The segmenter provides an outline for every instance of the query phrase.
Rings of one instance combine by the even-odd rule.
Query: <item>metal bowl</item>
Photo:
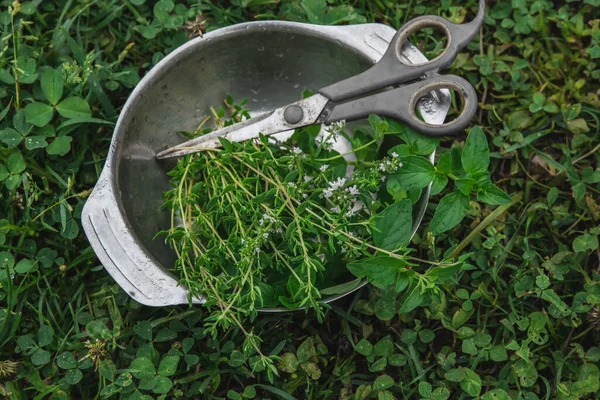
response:
[[[395,32],[392,28],[378,24],[331,27],[285,22],[270,21],[241,24],[213,31],[182,46],[166,57],[151,70],[134,90],[120,114],[103,171],[83,210],[82,221],[85,232],[98,258],[119,285],[135,300],[148,306],[164,306],[188,303],[188,292],[169,271],[175,260],[174,252],[161,239],[154,239],[156,233],[169,227],[169,213],[160,209],[163,192],[170,189],[167,171],[175,164],[156,160],[156,152],[186,140],[178,131],[195,129],[209,113],[209,107],[220,104],[228,93],[236,99],[248,98],[248,107],[255,112],[263,112],[297,100],[304,89],[315,90],[363,71],[381,58]],[[429,123],[442,123],[449,105],[449,94],[440,91],[427,101],[427,112],[423,113]],[[420,224],[429,196],[426,189],[415,207],[413,234]],[[415,48],[408,45],[402,50],[407,62],[419,63],[427,59]],[[338,295],[324,299],[327,303],[344,295]],[[203,303],[203,298],[194,298],[194,303]],[[262,311],[284,311],[284,309],[266,309]]]

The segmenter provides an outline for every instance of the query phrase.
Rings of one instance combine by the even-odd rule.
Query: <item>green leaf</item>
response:
[[[35,263],[31,260],[26,258],[19,261],[14,268],[16,272],[20,274],[24,274],[30,271]]]
[[[46,148],[46,152],[51,155],[65,156],[70,150],[71,146],[72,138],[69,136],[57,136]]]
[[[405,199],[391,205],[375,217],[375,228],[373,231],[373,238],[375,245],[385,250],[392,251],[408,244],[412,231],[412,203],[409,199]]]
[[[448,177],[445,175],[440,173],[436,173],[434,176],[432,185],[431,187],[430,196],[434,196],[438,194],[447,186],[448,182]]]
[[[389,338],[384,338],[380,340],[375,344],[374,349],[375,355],[380,357],[383,356],[387,357],[391,355],[393,353],[394,349],[394,345],[391,339],[388,337]]]
[[[33,150],[39,148],[43,148],[49,145],[46,141],[46,137],[44,136],[38,135],[34,135],[32,136],[27,136],[25,139],[25,145],[26,149],[31,150]]]
[[[66,118],[86,118],[91,116],[91,110],[88,103],[84,99],[77,97],[68,97],[57,105],[56,109],[60,115]]]
[[[76,367],[77,365],[77,361],[74,356],[72,352],[67,351],[62,353],[57,357],[56,361],[59,368],[66,369],[71,369]]]
[[[132,373],[135,378],[139,379],[150,378],[156,374],[156,369],[154,365],[151,360],[145,357],[138,357],[131,362],[129,369],[134,370]]]
[[[289,373],[295,373],[298,368],[300,364],[297,359],[296,354],[289,352],[282,355],[280,361],[279,359],[278,368],[280,370]]]
[[[469,198],[465,195],[455,190],[453,193],[447,195],[441,200],[436,209],[433,217],[429,225],[429,229],[433,235],[438,235],[451,229],[462,221],[469,209]]]
[[[473,174],[487,171],[490,161],[490,154],[487,139],[480,127],[474,126],[469,133],[461,157],[462,165],[466,173]]]
[[[583,252],[596,250],[599,246],[598,237],[593,235],[581,235],[576,238],[573,243],[573,248],[575,252]]]
[[[494,389],[487,392],[481,396],[481,400],[510,400],[510,398],[506,391],[502,389]]]
[[[477,200],[492,205],[500,205],[507,204],[511,202],[511,197],[509,196],[503,191],[492,183],[487,183],[478,187],[477,194]]]
[[[100,320],[94,320],[89,322],[86,326],[86,330],[89,336],[93,339],[112,339],[113,335],[104,322]]]
[[[413,310],[421,304],[424,298],[423,294],[421,294],[421,285],[418,280],[414,280],[411,284],[405,295],[403,297],[400,303],[401,304],[398,311],[399,314],[411,312]]]
[[[455,185],[458,190],[465,195],[469,195],[473,189],[473,188],[477,182],[474,179],[470,178],[460,178],[455,181]]]
[[[180,356],[167,356],[160,362],[158,370],[158,374],[165,377],[174,375],[177,370],[177,366],[179,362]]]
[[[479,396],[482,386],[481,378],[473,371],[467,368],[463,368],[464,373],[465,375],[464,379],[460,381],[460,387],[468,394],[473,397]]]
[[[53,341],[54,336],[54,332],[52,328],[47,325],[43,325],[38,329],[37,336],[38,345],[42,347],[51,344]]]
[[[51,105],[56,105],[62,96],[63,92],[63,84],[62,71],[59,69],[49,69],[41,76],[41,87],[45,97]]]
[[[430,398],[433,389],[431,384],[425,381],[421,381],[418,386],[418,390],[420,395],[426,398]]]
[[[160,394],[164,394],[169,393],[173,386],[173,382],[167,377],[159,375],[155,379],[156,384],[153,389],[152,388],[153,393]]]
[[[246,386],[243,391],[242,396],[244,398],[253,398],[255,397],[257,393],[255,388],[253,387],[255,386]]]
[[[5,166],[2,164],[0,164],[0,182],[4,181],[9,175],[9,173]]]
[[[464,368],[457,368],[446,371],[444,376],[448,381],[455,382],[460,382],[465,379],[465,373]]]
[[[32,364],[36,365],[37,366],[41,366],[46,364],[50,362],[51,355],[50,352],[40,348],[39,348],[32,354],[31,359]]]
[[[0,141],[2,142],[10,149],[17,147],[23,139],[23,135],[17,131],[11,128],[7,128],[0,131]]]
[[[83,377],[83,373],[78,369],[75,369],[68,371],[65,376],[65,380],[68,384],[72,385],[76,385],[77,384],[81,381]]]
[[[347,264],[347,268],[351,273],[359,278],[367,278],[370,283],[379,288],[386,289],[392,284],[396,284],[400,279],[407,279],[402,273],[406,271],[405,267],[406,263],[402,260],[394,257],[384,256],[377,256],[367,258]]]
[[[44,103],[35,102],[29,104],[25,107],[25,111],[26,117],[28,122],[38,127],[42,127],[46,125],[51,121],[54,111],[54,110],[51,106]]]
[[[326,9],[327,11],[327,5],[325,0],[302,0],[300,4],[304,10],[310,23],[317,24],[323,24],[325,19]]]
[[[356,344],[355,348],[358,353],[363,355],[364,356],[369,356],[373,351],[373,345],[366,339],[362,339]]]
[[[417,155],[428,156],[433,152],[440,143],[440,139],[423,135],[411,128],[394,120],[387,120],[391,131],[400,132],[397,134],[410,148],[410,152]]]
[[[301,364],[308,361],[313,357],[317,356],[316,349],[314,343],[314,338],[308,337],[298,348],[296,353],[298,361]]]
[[[134,325],[133,329],[136,335],[137,335],[143,339],[150,341],[152,340],[152,325],[149,320],[144,320],[140,322],[139,322],[135,325]]]
[[[500,362],[508,360],[508,355],[505,346],[501,345],[494,345],[489,351],[490,358],[491,360],[496,362]]]
[[[376,315],[378,319],[386,321],[392,319],[396,314],[396,302],[394,292],[390,291],[384,294],[375,302],[374,309]]]
[[[7,168],[10,173],[14,175],[19,174],[26,169],[26,164],[24,158],[20,152],[12,152],[8,157],[6,162],[7,164]]]
[[[351,291],[357,287],[362,281],[359,277],[357,279],[341,284],[333,286],[320,290],[320,293],[327,296],[340,294],[347,293]]]
[[[384,374],[377,377],[373,385],[373,390],[378,391],[387,389],[393,386],[395,383],[394,379],[388,375]]]
[[[399,184],[406,189],[413,188],[413,187],[422,188],[428,186],[433,180],[435,173],[435,168],[431,162],[425,158],[420,156],[410,156],[402,158],[402,165],[394,175],[399,177]]]

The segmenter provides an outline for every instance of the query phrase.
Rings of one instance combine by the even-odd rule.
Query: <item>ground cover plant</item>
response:
[[[600,5],[597,0],[563,2],[516,0],[489,3],[482,32],[457,59],[449,72],[467,77],[479,92],[479,114],[462,137],[440,141],[435,164],[460,151],[465,155],[467,135],[480,130],[489,147],[491,181],[511,197],[504,205],[488,205],[478,192],[467,191],[469,207],[461,222],[445,231],[436,228],[435,213],[463,182],[448,185],[431,201],[424,221],[412,242],[413,256],[433,263],[461,259],[460,266],[434,283],[438,297],[423,296],[407,311],[407,290],[399,293],[372,284],[331,305],[319,322],[314,312],[256,316],[252,325],[263,353],[274,358],[274,369],[262,367],[258,355],[244,348],[245,334],[238,326],[220,330],[214,337],[204,328],[208,312],[202,307],[145,308],[129,298],[99,265],[80,228],[81,209],[101,171],[115,120],[129,93],[142,76],[166,54],[191,38],[222,26],[250,20],[279,19],[324,24],[379,22],[398,28],[404,21],[421,14],[439,14],[457,23],[469,18],[477,8],[474,1],[411,2],[381,1],[267,0],[204,1],[94,0],[0,1],[0,395],[12,399],[53,398],[142,399],[157,398],[390,399],[394,398],[571,399],[597,398],[599,389],[600,265],[599,151]],[[432,265],[417,262],[411,270],[423,275]]]

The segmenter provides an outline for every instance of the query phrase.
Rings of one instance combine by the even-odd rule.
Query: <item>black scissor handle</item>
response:
[[[452,75],[438,75],[431,78],[377,94],[338,104],[334,104],[332,109],[325,122],[327,124],[343,120],[354,120],[366,118],[371,114],[386,116],[403,122],[418,131],[428,136],[436,137],[447,136],[460,133],[469,125],[476,112],[477,104],[477,95],[471,84],[463,78]],[[463,98],[463,108],[459,116],[452,121],[442,124],[433,124],[426,122],[418,117],[415,110],[419,100],[430,93],[440,89],[452,89]],[[427,106],[422,112],[427,113]]]
[[[400,84],[414,80],[424,76],[430,76],[447,67],[454,61],[459,51],[463,48],[476,36],[483,21],[485,8],[485,0],[480,0],[477,16],[471,22],[464,24],[454,24],[439,16],[422,16],[411,20],[401,27],[392,39],[388,48],[382,59],[367,71],[319,90],[319,93],[336,102],[346,100],[391,86]],[[447,45],[443,52],[435,58],[422,63],[410,64],[403,62],[401,54],[404,46],[411,34],[427,27],[436,27],[442,30],[447,36],[448,40]]]

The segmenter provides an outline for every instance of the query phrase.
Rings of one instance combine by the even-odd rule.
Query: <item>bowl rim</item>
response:
[[[146,88],[160,80],[172,67],[192,53],[200,50],[214,39],[234,35],[251,30],[286,30],[300,34],[306,34],[333,41],[352,50],[374,63],[382,56],[396,31],[389,26],[375,23],[340,26],[327,26],[285,21],[253,21],[220,28],[187,42],[167,55],[146,74],[130,94],[121,111],[114,130],[106,160],[99,178],[82,211],[82,223],[84,231],[100,262],[122,289],[138,302],[152,306],[165,306],[189,303],[189,293],[178,281],[171,269],[163,266],[141,241],[128,219],[120,197],[118,173],[119,165],[118,155],[123,136],[128,131],[128,116],[135,108]],[[415,235],[424,216],[429,199],[431,184],[421,194],[421,206],[417,213],[413,213],[413,226],[411,238]],[[359,285],[348,292],[323,298],[321,303],[329,303],[357,291],[369,282],[364,278]],[[259,309],[260,312],[286,312],[302,310],[303,308],[291,309],[277,307]],[[197,305],[205,302],[203,298],[195,297],[190,300]],[[434,162],[435,150],[430,156],[430,162]],[[442,108],[444,93],[440,93]],[[420,56],[425,57],[415,48]]]

